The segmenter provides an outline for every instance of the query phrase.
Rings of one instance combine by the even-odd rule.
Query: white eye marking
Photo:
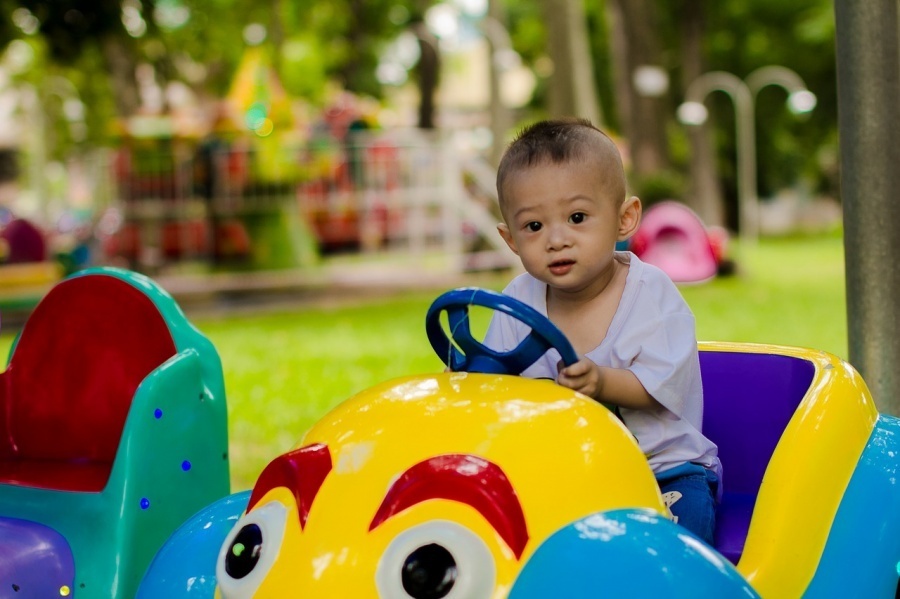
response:
[[[273,564],[277,560],[283,540],[289,511],[286,506],[277,501],[271,501],[240,518],[225,540],[220,550],[216,567],[216,580],[223,599],[250,599],[266,577]]]

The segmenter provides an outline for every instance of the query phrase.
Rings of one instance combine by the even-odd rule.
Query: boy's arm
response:
[[[612,404],[629,409],[644,410],[657,407],[660,405],[646,390],[635,375],[630,370],[600,366],[583,356],[578,362],[568,367],[563,367],[560,362],[560,370],[557,382],[561,385],[587,395],[600,402]]]

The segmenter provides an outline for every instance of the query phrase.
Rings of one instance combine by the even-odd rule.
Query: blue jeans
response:
[[[708,544],[713,545],[715,525],[716,496],[719,482],[715,473],[696,463],[686,463],[657,474],[656,478],[668,506],[678,524],[686,528]]]

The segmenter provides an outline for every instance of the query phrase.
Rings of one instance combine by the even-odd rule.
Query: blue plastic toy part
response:
[[[212,599],[215,593],[216,583],[215,569],[220,548],[226,537],[247,507],[251,491],[247,490],[223,498],[204,508],[179,527],[157,553],[146,572],[136,594],[136,599],[157,599],[161,598],[176,599],[187,597],[194,599]]]
[[[454,371],[460,371],[495,374],[520,374],[551,348],[558,349],[566,366],[578,362],[578,356],[564,334],[546,317],[533,308],[507,295],[479,288],[461,288],[446,292],[433,302],[426,315],[426,333],[435,353]],[[492,350],[473,338],[470,329],[468,315],[468,306],[480,306],[503,312],[521,321],[533,330],[514,350],[506,352]],[[449,338],[440,321],[440,314],[447,311],[450,336]]]
[[[0,517],[0,597],[50,597],[69,596],[73,591],[75,575],[74,559],[71,548],[63,536],[53,529],[38,523],[21,519]]]
[[[878,420],[865,449],[849,482],[835,517],[815,575],[804,593],[804,598],[813,599],[854,596],[879,597],[896,597],[900,588],[898,584],[900,545],[900,484],[897,478],[897,456],[900,451],[900,418],[882,414]]]
[[[664,597],[668,599],[760,599],[758,595],[728,560],[681,527],[649,510],[623,509],[591,515],[562,528],[542,543],[523,567],[510,592],[509,599],[545,599],[549,597],[564,597],[568,599],[592,599],[599,596],[612,597]]]

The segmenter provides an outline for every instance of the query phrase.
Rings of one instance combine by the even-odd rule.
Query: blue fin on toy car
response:
[[[210,599],[214,596],[216,585],[215,571],[219,550],[229,532],[246,509],[250,495],[250,489],[223,498],[201,510],[177,529],[153,559],[137,591],[136,599],[149,599],[190,597],[194,599]]]

